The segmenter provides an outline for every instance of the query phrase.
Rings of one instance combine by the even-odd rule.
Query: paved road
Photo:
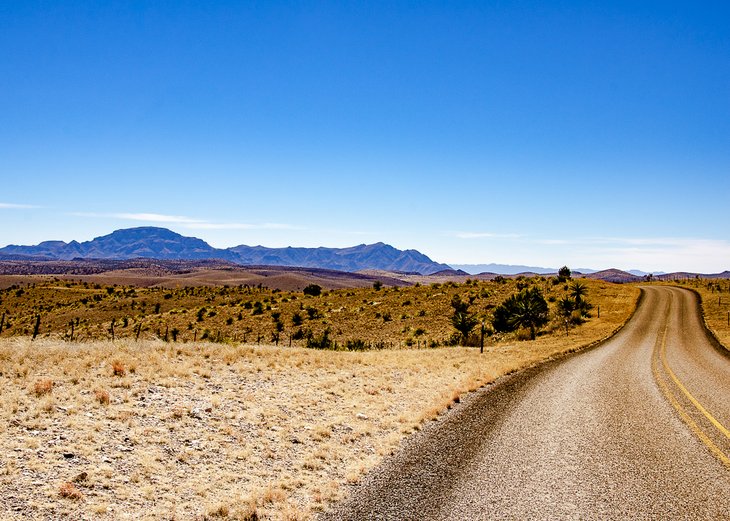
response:
[[[598,348],[515,375],[479,392],[405,443],[404,448],[372,472],[344,503],[320,519],[409,519],[413,520],[480,519],[730,519],[730,379],[730,357],[708,339],[702,326],[695,294],[678,288],[647,287],[635,316],[617,336]]]

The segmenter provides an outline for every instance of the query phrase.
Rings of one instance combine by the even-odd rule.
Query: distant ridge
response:
[[[615,269],[608,269],[584,275],[585,278],[602,280],[609,282],[619,283],[636,282],[644,279],[643,278],[621,270]]]
[[[451,264],[450,266],[456,270],[460,270],[473,275],[485,273],[492,273],[500,275],[514,275],[531,273],[541,275],[557,274],[558,268],[552,268],[538,267],[523,265],[514,265],[489,263],[491,264]],[[578,268],[576,269],[570,268],[575,272],[586,274],[595,272],[597,270],[585,268]]]
[[[400,250],[381,242],[369,245],[363,244],[347,248],[271,248],[241,245],[225,249],[217,249],[200,239],[181,235],[166,228],[152,227],[139,227],[117,230],[107,235],[83,242],[46,241],[34,246],[24,246],[10,245],[0,249],[0,259],[11,260],[60,260],[87,259],[120,260],[140,258],[167,260],[193,260],[216,259],[243,265],[286,266],[327,269],[350,272],[370,269],[391,271],[412,272],[426,275],[451,268],[447,265],[434,262],[430,258],[416,250]]]
[[[449,269],[445,269],[434,273],[431,275],[438,276],[469,276],[470,274],[462,270]]]

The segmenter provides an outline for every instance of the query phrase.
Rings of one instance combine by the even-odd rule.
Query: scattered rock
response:
[[[363,420],[367,420],[368,418],[368,416],[362,413],[357,413],[356,416],[359,419]]]
[[[82,482],[86,480],[88,476],[87,472],[82,472],[75,477],[74,477],[73,481],[77,483]]]
[[[62,454],[65,459],[72,459],[76,457],[74,453],[66,452]]]

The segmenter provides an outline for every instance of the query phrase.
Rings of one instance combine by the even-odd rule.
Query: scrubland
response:
[[[592,319],[566,332],[556,322],[534,341],[522,341],[520,333],[488,337],[483,355],[478,348],[452,347],[417,349],[423,342],[407,344],[417,328],[426,329],[434,339],[449,337],[448,305],[428,307],[427,303],[448,302],[452,295],[473,296],[473,311],[486,311],[492,302],[515,290],[515,281],[504,283],[455,284],[450,286],[333,292],[306,300],[324,311],[320,326],[381,342],[389,341],[395,348],[358,351],[305,349],[301,347],[244,344],[227,337],[223,342],[164,341],[158,338],[102,340],[63,341],[65,332],[47,331],[33,341],[27,336],[12,334],[0,340],[0,478],[0,518],[11,519],[310,519],[344,494],[347,486],[396,449],[403,438],[449,408],[460,396],[513,371],[606,338],[626,321],[635,306],[639,288],[588,281],[588,297],[595,307]],[[425,319],[423,325],[411,322],[389,330],[387,321],[375,317],[373,301],[386,310],[426,310],[425,317],[408,311],[414,319]],[[272,310],[305,297],[278,294]],[[112,307],[120,305],[113,293],[129,292],[128,287],[104,292]],[[244,310],[245,299],[235,296],[236,308],[219,323]],[[364,318],[332,307],[339,302],[347,309],[366,309]],[[27,297],[36,305],[53,306],[48,297]],[[159,292],[163,303],[167,301],[173,316],[184,314]],[[548,287],[545,280],[537,281],[559,296],[563,286]],[[298,311],[295,306],[279,311],[286,314]],[[218,295],[217,310],[225,309]],[[87,332],[95,331],[91,320]]]

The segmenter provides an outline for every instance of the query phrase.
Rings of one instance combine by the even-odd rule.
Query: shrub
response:
[[[51,393],[54,384],[52,380],[47,379],[37,381],[34,385],[33,392],[34,390],[35,395],[39,397]]]
[[[548,322],[548,305],[538,287],[534,287],[530,289],[524,289],[518,293],[510,296],[493,311],[492,325],[497,332],[511,332],[523,327],[529,329],[531,339],[535,339],[537,330]]]
[[[572,275],[572,274],[571,270],[566,266],[564,266],[559,269],[558,274],[558,280],[561,282],[565,282],[565,281],[570,279]]]
[[[98,402],[103,405],[108,405],[110,402],[110,397],[109,392],[105,390],[100,388],[96,388],[94,392],[95,397]]]
[[[66,482],[61,485],[59,492],[61,497],[75,500],[79,500],[84,496],[81,492],[72,482]]]
[[[364,340],[360,339],[356,339],[352,340],[347,340],[345,346],[347,350],[354,351],[362,351],[368,349],[368,344]]]
[[[116,360],[112,362],[112,372],[113,376],[117,376],[121,377],[126,375],[126,371],[125,367],[121,361],[117,360]]]
[[[330,332],[329,328],[326,328],[321,335],[317,337],[311,334],[307,337],[306,348],[323,349],[331,349],[333,346],[332,340],[329,337]]]
[[[451,318],[452,326],[457,330],[459,335],[455,343],[458,343],[460,339],[462,345],[467,345],[470,333],[479,322],[475,315],[469,313],[468,310],[470,302],[463,302],[458,295],[454,295],[451,302],[451,305],[454,310],[454,313]]]
[[[303,293],[306,295],[314,296],[318,296],[321,294],[322,290],[321,286],[320,286],[316,284],[310,284],[303,289]]]

